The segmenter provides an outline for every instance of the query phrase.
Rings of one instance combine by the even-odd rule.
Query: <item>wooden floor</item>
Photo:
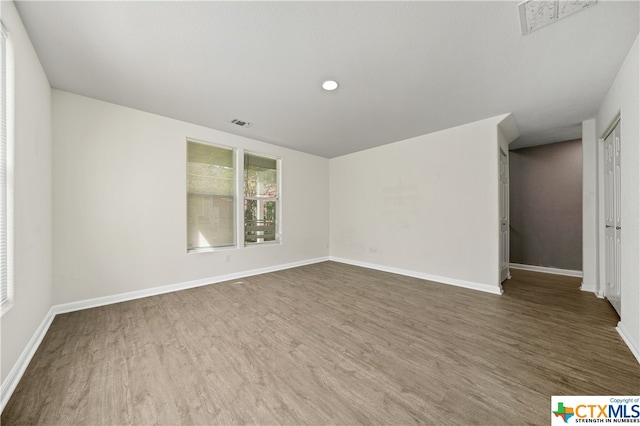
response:
[[[500,296],[329,262],[294,269],[57,316],[2,415],[2,425],[25,424],[99,425],[104,424],[323,424],[485,424],[489,425],[550,424],[550,395],[640,395],[640,366],[614,329],[618,319],[608,303],[578,289],[581,280],[516,270]]]

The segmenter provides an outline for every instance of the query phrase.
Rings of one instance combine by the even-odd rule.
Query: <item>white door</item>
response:
[[[605,238],[605,296],[620,315],[621,312],[621,286],[620,282],[621,268],[621,260],[620,255],[621,241],[620,176],[620,123],[618,122],[615,127],[604,140],[604,184]]]
[[[500,150],[500,158],[499,162],[500,166],[500,236],[500,281],[502,282],[508,278],[509,278],[509,188],[508,179],[509,175],[508,156],[501,148]]]

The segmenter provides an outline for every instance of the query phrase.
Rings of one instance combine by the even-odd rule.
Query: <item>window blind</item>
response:
[[[9,193],[8,180],[8,169],[7,104],[7,34],[0,22],[0,133],[0,232],[0,309],[6,307],[10,301],[10,282],[8,257],[8,222],[9,208],[8,197]]]
[[[188,220],[187,231],[188,235],[187,246],[188,251],[208,250],[213,248],[234,246],[236,242],[236,193],[235,153],[233,149],[187,140],[187,198]]]

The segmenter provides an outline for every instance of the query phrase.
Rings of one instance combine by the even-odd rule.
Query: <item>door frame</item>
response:
[[[604,142],[606,138],[615,128],[620,123],[621,119],[619,111],[604,132],[598,137],[597,150],[597,222],[598,229],[597,236],[597,278],[595,294],[600,298],[605,298],[606,274],[606,256],[605,215],[605,193],[604,170]]]
[[[505,206],[506,212],[506,228],[507,238],[503,242],[502,235],[502,218],[499,216],[499,277],[500,284],[506,280],[511,279],[509,255],[510,253],[510,234],[509,183],[509,150],[500,146],[498,152],[499,191],[499,215],[503,205]],[[501,179],[501,169],[502,155],[506,160],[505,168],[506,182],[506,191],[503,191]],[[503,279],[503,267],[502,256],[506,255],[506,275]]]

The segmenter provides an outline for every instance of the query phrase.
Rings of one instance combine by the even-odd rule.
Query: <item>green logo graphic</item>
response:
[[[563,402],[559,402],[558,404],[557,411],[552,411],[552,412],[556,417],[560,417],[565,421],[563,422],[568,423],[568,421],[575,413],[574,414],[574,409],[571,407],[565,407]]]

